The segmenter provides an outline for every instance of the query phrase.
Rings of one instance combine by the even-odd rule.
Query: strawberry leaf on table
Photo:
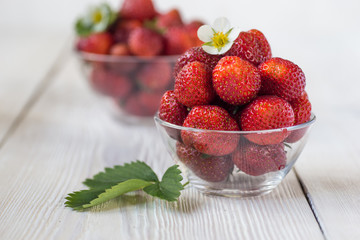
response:
[[[90,188],[101,188],[105,189],[115,185],[121,182],[131,179],[140,179],[146,181],[153,182],[157,182],[159,181],[157,176],[151,168],[145,163],[140,161],[135,161],[137,162],[126,163],[122,166],[115,166],[112,168],[105,168],[105,172],[101,172],[97,174],[91,179],[86,179],[83,183]]]
[[[177,165],[175,165],[167,169],[163,176],[161,181],[159,181],[157,176],[151,168],[143,162],[137,161],[135,162],[127,163],[122,166],[116,166],[112,168],[106,168],[105,171],[97,174],[91,179],[86,179],[83,183],[89,187],[89,189],[70,193],[66,199],[65,205],[74,209],[75,210],[82,210],[102,203],[126,193],[142,189],[150,195],[169,201],[176,201],[184,187],[181,183],[183,179]]]
[[[167,170],[164,174],[161,182],[156,182],[156,183],[146,187],[143,190],[150,195],[169,201],[176,201],[177,199],[180,195],[180,190],[184,190],[184,186],[180,183],[182,180],[181,172],[178,168],[178,165],[175,165],[171,167],[167,169]]]
[[[109,189],[107,189],[96,198],[92,200],[87,204],[84,204],[83,207],[86,208],[94,206],[107,201],[111,199],[115,198],[125,193],[126,193],[142,189],[147,186],[152,185],[152,183],[138,179],[131,179],[126,181],[125,181],[118,184],[114,186]]]
[[[66,199],[65,206],[73,208],[75,210],[82,210],[84,209],[84,205],[89,203],[90,202],[89,199],[96,199],[98,195],[99,195],[105,191],[102,189],[88,189],[90,190],[86,190],[78,191],[68,194],[68,198],[67,196]]]

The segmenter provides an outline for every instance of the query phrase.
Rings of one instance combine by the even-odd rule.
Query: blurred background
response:
[[[267,1],[263,0],[253,1],[225,0],[218,1],[196,0],[154,0],[155,7],[161,11],[166,11],[177,7],[185,20],[199,19],[211,24],[217,17],[227,16],[233,25],[237,25],[244,31],[254,28],[261,30],[267,38],[272,48],[273,56],[279,56],[292,61],[299,65],[305,73],[307,78],[307,90],[313,105],[314,112],[318,112],[326,109],[328,113],[336,109],[340,110],[345,104],[353,109],[356,114],[360,114],[360,94],[354,84],[359,80],[357,69],[360,67],[360,26],[360,1],[354,0],[337,1],[333,0],[307,0],[299,1],[279,0]],[[28,1],[18,0],[0,0],[0,45],[5,34],[32,34],[36,39],[36,32],[45,31],[54,34],[73,36],[73,26],[75,19],[85,11],[89,5],[97,4],[104,1],[90,0],[79,0],[75,1],[65,0],[60,1],[50,0],[32,0]],[[121,6],[121,1],[111,0],[110,5],[116,9]],[[346,97],[339,97],[339,93]]]

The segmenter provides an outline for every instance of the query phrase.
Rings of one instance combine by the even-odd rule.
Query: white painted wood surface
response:
[[[44,79],[55,70],[51,68],[58,59],[56,58],[61,57],[60,53],[65,43],[66,35],[58,34],[49,34],[44,31],[29,31],[22,28],[17,30],[13,29],[0,28],[1,33],[0,42],[0,101],[1,105],[0,112],[0,144],[8,131],[12,129],[12,124],[16,124],[20,115],[22,111],[26,111],[27,104],[31,104],[38,92],[41,92],[44,84]]]
[[[48,0],[46,6],[52,5],[52,12],[40,7],[31,9],[33,0],[25,5],[20,1],[6,0],[0,3],[0,118],[0,239],[335,239],[360,239],[360,143],[359,139],[360,102],[358,69],[360,65],[359,1],[349,0],[344,2],[314,1],[307,0],[292,4],[283,0],[238,2],[241,9],[257,9],[257,18],[253,18],[253,11],[243,11],[239,15],[236,8],[227,7],[235,1],[226,0],[220,8],[207,7],[198,13],[205,1],[199,1],[186,15],[188,19],[199,14],[209,22],[220,14],[230,16],[230,20],[246,30],[254,27],[263,30],[271,42],[274,54],[295,61],[305,71],[307,78],[307,90],[318,118],[309,138],[309,142],[295,166],[297,176],[293,170],[273,193],[259,198],[237,199],[204,196],[189,188],[185,190],[177,203],[168,203],[143,195],[125,196],[97,207],[88,212],[78,213],[64,207],[65,197],[69,192],[85,188],[81,182],[104,168],[136,159],[147,161],[159,174],[172,164],[153,126],[126,126],[117,121],[102,104],[102,100],[93,94],[84,81],[66,44],[68,25],[87,1],[82,0],[74,5],[68,0],[53,4]],[[20,18],[11,19],[17,11],[19,4],[23,6]],[[185,10],[191,1],[187,0],[176,5]],[[43,22],[44,16],[64,16],[65,20],[55,17]],[[36,0],[36,6],[43,6],[44,0]],[[173,4],[167,1],[158,0],[158,4]],[[10,23],[20,28],[14,30]],[[71,11],[63,11],[71,6]]]

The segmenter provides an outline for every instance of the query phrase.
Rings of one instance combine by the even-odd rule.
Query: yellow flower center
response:
[[[93,14],[92,19],[93,17],[93,22],[96,23],[102,22],[101,21],[102,19],[102,15],[101,11],[95,11]]]
[[[218,49],[220,49],[224,47],[228,42],[228,33],[224,34],[223,32],[218,32],[214,34],[212,38],[213,46]]]

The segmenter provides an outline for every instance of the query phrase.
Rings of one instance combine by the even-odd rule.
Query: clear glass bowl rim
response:
[[[314,113],[312,111],[311,116],[309,121],[304,123],[292,126],[283,128],[271,129],[267,130],[247,131],[234,131],[214,130],[199,129],[193,128],[185,127],[173,124],[165,121],[159,118],[158,112],[157,112],[154,117],[155,122],[156,122],[163,126],[175,129],[182,130],[197,132],[219,133],[230,134],[265,134],[279,132],[283,132],[284,130],[288,131],[292,131],[306,128],[306,127],[310,126],[316,121],[316,117]]]
[[[117,56],[104,54],[100,54],[83,52],[76,50],[74,50],[75,54],[80,58],[84,60],[98,62],[109,62],[113,63],[120,62],[136,62],[157,61],[163,61],[176,62],[180,55],[169,55],[147,56]]]

